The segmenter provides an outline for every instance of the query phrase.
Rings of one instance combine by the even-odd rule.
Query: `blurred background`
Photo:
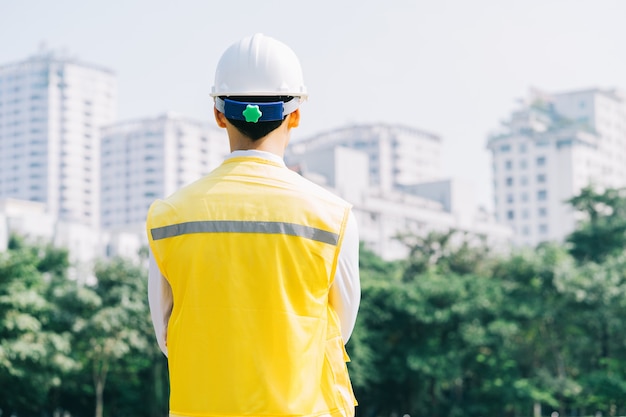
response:
[[[277,0],[230,2],[183,1],[179,2],[155,1],[4,1],[0,2],[0,63],[16,62],[36,53],[41,46],[64,50],[71,56],[112,69],[117,75],[119,119],[137,118],[173,111],[200,119],[212,119],[210,93],[216,63],[226,46],[246,35],[261,32],[286,42],[299,54],[310,94],[300,129],[294,132],[294,139],[355,123],[400,123],[433,132],[442,137],[445,173],[471,179],[482,203],[491,206],[490,160],[485,147],[487,134],[508,114],[516,99],[525,96],[530,87],[555,92],[575,89],[623,87],[626,61],[621,53],[626,30],[622,22],[626,5],[618,0],[580,1],[552,0],[545,1],[503,2],[494,0],[462,1],[393,1],[385,3],[370,0],[341,2],[321,1],[296,4]]]
[[[229,150],[225,133],[215,127],[210,93],[217,61],[229,44],[258,31],[287,43],[300,58],[309,95],[285,159],[288,166],[353,203],[361,234],[362,306],[355,332],[347,347],[361,416],[626,416],[626,193],[626,53],[626,1],[612,0],[343,1],[156,1],[0,0],[0,416],[167,416],[167,365],[154,340],[147,307],[145,216],[149,203],[211,171]]]

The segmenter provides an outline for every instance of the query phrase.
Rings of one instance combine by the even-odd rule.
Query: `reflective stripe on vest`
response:
[[[157,240],[189,234],[198,233],[251,233],[274,234],[282,234],[300,237],[329,244],[336,246],[339,238],[338,234],[312,227],[292,223],[280,222],[254,221],[194,221],[165,226],[151,229],[152,240]]]

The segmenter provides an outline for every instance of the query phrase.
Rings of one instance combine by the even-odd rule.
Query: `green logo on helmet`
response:
[[[258,105],[254,105],[248,104],[242,114],[245,118],[246,122],[248,122],[257,123],[260,118],[261,118],[262,114],[260,110]]]

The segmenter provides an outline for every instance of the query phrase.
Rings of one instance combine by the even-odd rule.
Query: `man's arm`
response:
[[[334,282],[330,289],[329,302],[339,316],[344,344],[349,340],[355,325],[358,310],[360,302],[361,293],[359,271],[359,239],[358,228],[354,214],[350,212],[347,223],[342,245],[340,250]]]
[[[150,312],[158,344],[163,353],[167,356],[167,326],[172,311],[173,303],[173,299],[171,287],[168,281],[162,275],[151,252],[150,251],[149,264],[148,292]]]

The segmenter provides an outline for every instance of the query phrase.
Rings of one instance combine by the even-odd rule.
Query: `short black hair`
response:
[[[276,129],[282,124],[286,116],[281,120],[259,122],[255,123],[227,118],[232,125],[241,133],[253,141],[263,138]],[[225,96],[220,98],[224,99],[227,98],[234,101],[249,103],[261,103],[276,102],[280,101],[287,102],[295,98],[291,96]]]

